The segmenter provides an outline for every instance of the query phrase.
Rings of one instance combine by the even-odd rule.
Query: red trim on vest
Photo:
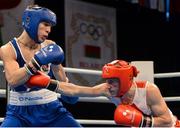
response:
[[[137,87],[140,88],[145,88],[146,82],[148,81],[136,81]]]
[[[180,120],[177,120],[175,126],[176,127],[180,127]]]

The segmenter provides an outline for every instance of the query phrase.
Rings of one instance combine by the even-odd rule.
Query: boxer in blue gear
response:
[[[24,12],[22,20],[22,23],[24,30],[20,36],[12,40],[3,46],[1,48],[2,58],[4,65],[7,82],[10,87],[10,94],[9,103],[7,107],[6,117],[1,125],[3,127],[82,127],[66,109],[58,99],[56,93],[48,90],[44,89],[38,87],[28,88],[25,83],[31,76],[35,74],[37,70],[41,70],[52,78],[56,78],[57,80],[66,82],[67,80],[63,67],[61,64],[64,58],[64,54],[61,48],[52,41],[46,39],[51,30],[52,26],[56,25],[56,15],[49,9],[37,6],[29,6]],[[79,97],[69,97],[69,101],[66,96],[61,96],[66,98],[61,98],[70,103],[75,103]]]

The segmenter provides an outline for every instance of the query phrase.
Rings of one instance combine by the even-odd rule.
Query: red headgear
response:
[[[118,78],[120,83],[119,86],[119,91],[117,95],[118,97],[122,96],[129,90],[132,85],[133,77],[136,77],[138,73],[137,68],[131,65],[127,62],[122,60],[115,60],[113,61],[112,62],[105,65],[104,66],[102,72],[103,70],[102,75],[102,77],[105,78]]]

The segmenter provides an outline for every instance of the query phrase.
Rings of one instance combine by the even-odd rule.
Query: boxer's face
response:
[[[51,24],[50,24],[46,22],[42,22],[39,24],[38,31],[38,39],[41,43],[42,42],[47,39],[49,34],[51,31]]]
[[[110,78],[112,79],[108,79],[105,81],[111,85],[111,86],[110,90],[109,90],[112,96],[117,96],[117,95],[119,91],[119,85],[120,87],[119,83],[119,79],[115,78]]]

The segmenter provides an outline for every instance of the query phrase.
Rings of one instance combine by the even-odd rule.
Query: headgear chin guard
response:
[[[53,26],[57,25],[56,24],[56,14],[50,10],[49,9],[37,6],[33,6],[35,7],[28,8],[24,11],[22,19],[22,25],[23,27],[26,31],[30,37],[31,38],[37,43],[41,43],[38,39],[38,27],[41,22],[45,22],[49,23]]]
[[[133,80],[133,77],[136,77],[138,73],[138,72],[135,66],[130,65],[128,62],[121,60],[115,60],[103,66],[102,73],[102,78],[115,78],[119,79],[119,91],[117,95],[117,97],[121,97],[122,96],[131,88]]]

